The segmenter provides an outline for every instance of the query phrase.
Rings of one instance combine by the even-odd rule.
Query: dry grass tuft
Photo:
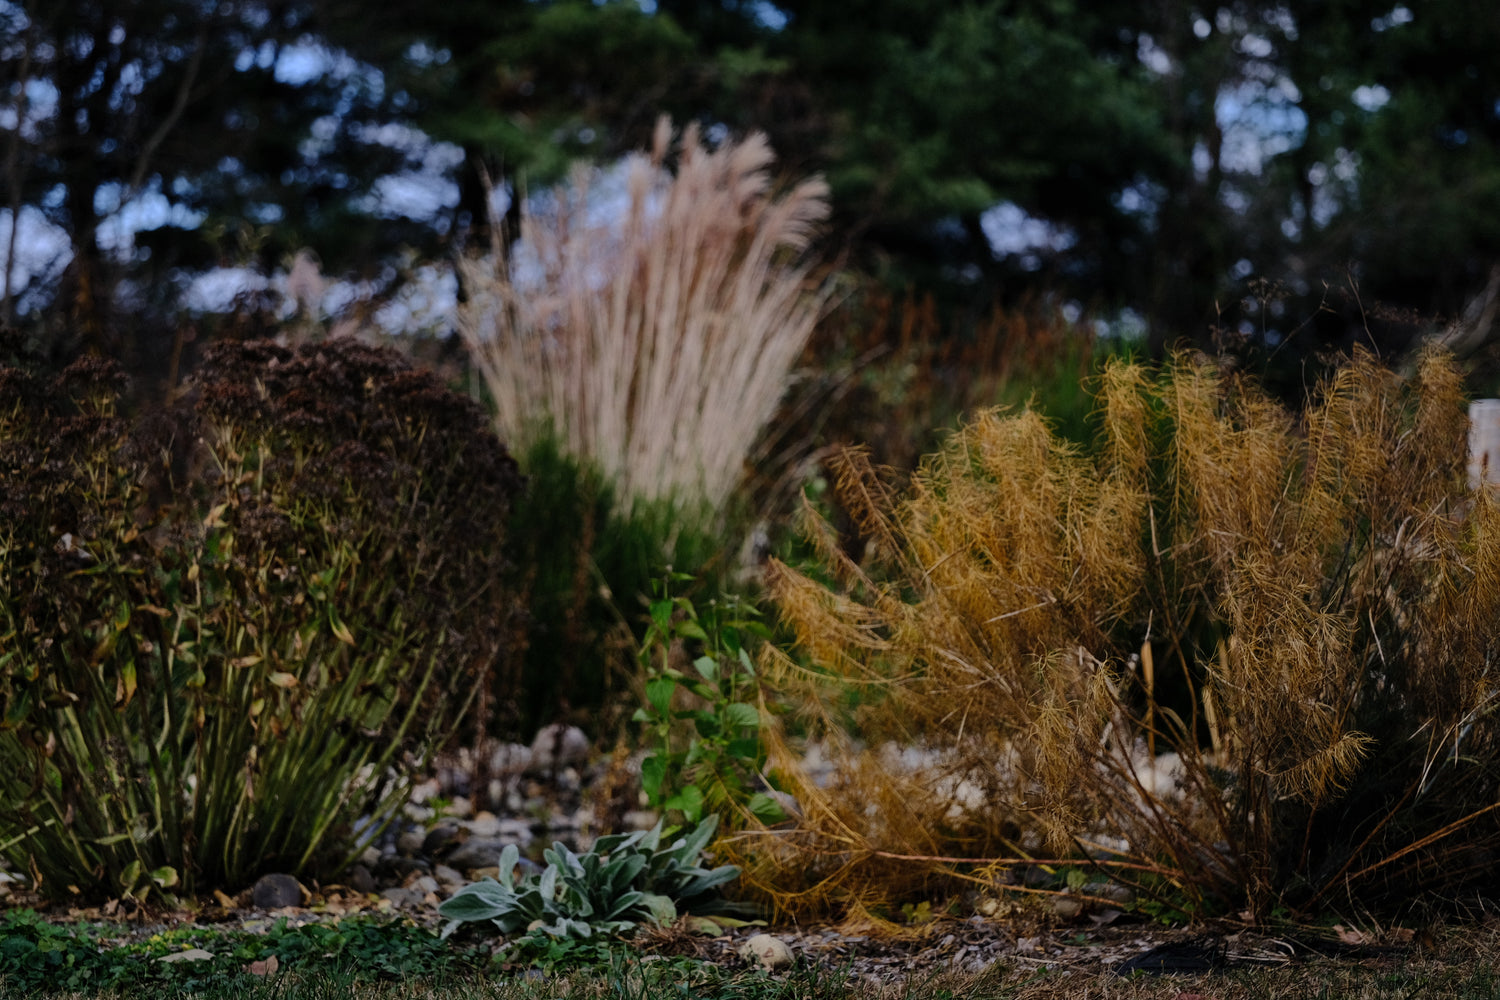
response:
[[[459,328],[494,397],[501,435],[523,447],[548,424],[574,455],[593,460],[616,481],[622,499],[665,499],[720,510],[743,476],[746,457],[778,404],[825,300],[823,292],[809,290],[805,254],[817,225],[828,214],[827,187],[820,179],[805,180],[779,195],[772,190],[770,147],[760,133],[711,151],[702,146],[696,125],[689,125],[677,146],[676,173],[665,172],[673,135],[665,118],[658,124],[651,152],[628,162],[624,218],[601,219],[589,199],[589,175],[578,171],[570,188],[556,191],[551,211],[524,215],[520,237],[528,255],[524,261],[481,260],[462,267],[469,299],[460,311]]]
[[[775,564],[770,581],[806,659],[771,658],[765,672],[797,704],[822,706],[802,720],[838,763],[833,782],[817,788],[780,734],[772,733],[772,767],[805,806],[801,825],[726,843],[754,886],[790,914],[924,897],[946,879],[1026,892],[1059,862],[1082,863],[1158,901],[1189,912],[1308,904],[1352,892],[1373,906],[1418,890],[1447,891],[1485,878],[1483,861],[1498,844],[1494,661],[1500,650],[1500,510],[1492,493],[1471,493],[1464,476],[1466,418],[1458,373],[1448,359],[1432,353],[1408,381],[1361,355],[1339,372],[1299,421],[1249,382],[1183,356],[1158,373],[1115,361],[1097,382],[1099,444],[1091,455],[1057,438],[1036,412],[981,411],[925,463],[898,497],[859,453],[844,457],[839,483],[843,500],[876,545],[863,566],[822,545],[833,588],[790,566]]]

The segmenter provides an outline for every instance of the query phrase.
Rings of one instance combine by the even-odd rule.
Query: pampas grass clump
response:
[[[680,139],[675,174],[665,170],[673,134],[665,118],[658,124],[651,153],[629,160],[623,217],[601,218],[590,212],[587,173],[577,172],[571,188],[556,191],[551,212],[524,214],[520,235],[525,267],[502,258],[468,262],[462,269],[469,297],[459,313],[459,328],[494,398],[500,434],[525,449],[548,425],[571,454],[596,464],[614,482],[622,502],[661,500],[720,512],[738,483],[755,439],[775,410],[822,307],[822,293],[808,293],[805,250],[828,209],[826,184],[807,179],[781,194],[772,192],[770,145],[760,133],[709,151],[691,124]]]

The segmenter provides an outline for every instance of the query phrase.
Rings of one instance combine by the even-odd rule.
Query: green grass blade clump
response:
[[[449,737],[472,696],[505,657],[516,609],[501,556],[506,515],[521,478],[475,407],[390,353],[339,339],[294,351],[264,342],[214,346],[187,399],[171,411],[129,420],[119,414],[113,369],[82,360],[51,385],[16,369],[0,372],[0,843],[8,862],[37,876],[44,893],[114,895],[244,884],[264,870],[299,872],[342,859],[355,848],[354,825],[362,815],[366,838],[397,808],[407,767]]]

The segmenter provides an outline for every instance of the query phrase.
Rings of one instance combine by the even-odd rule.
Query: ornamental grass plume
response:
[[[572,186],[555,191],[548,209],[523,212],[518,255],[466,262],[461,269],[470,296],[459,312],[459,329],[494,398],[500,434],[523,451],[542,433],[557,433],[570,453],[594,462],[615,481],[622,503],[660,499],[719,512],[740,480],[754,440],[774,412],[826,297],[809,289],[805,251],[828,210],[827,187],[821,179],[804,180],[779,195],[772,192],[772,149],[759,132],[711,151],[702,145],[696,125],[689,125],[678,144],[676,172],[665,171],[673,133],[664,118],[657,125],[651,152],[627,161],[624,212],[601,219],[590,199],[590,175],[575,171]]]
[[[1494,662],[1500,651],[1500,507],[1493,492],[1471,490],[1465,475],[1465,420],[1460,375],[1449,358],[1430,352],[1407,380],[1362,353],[1329,379],[1300,418],[1275,403],[1250,380],[1183,356],[1158,371],[1112,361],[1096,383],[1098,444],[1090,453],[1057,438],[1036,412],[980,411],[898,491],[857,451],[842,457],[838,488],[875,550],[865,565],[851,562],[817,514],[806,516],[820,565],[807,571],[774,563],[772,585],[804,658],[777,657],[769,674],[837,763],[834,780],[818,786],[802,771],[783,734],[771,727],[771,772],[802,801],[804,820],[796,830],[743,835],[725,845],[751,885],[789,913],[843,907],[847,913],[977,882],[994,892],[1060,889],[1045,874],[1075,864],[1134,887],[1142,901],[1191,913],[1313,905],[1336,894],[1372,907],[1483,884],[1500,837]]]

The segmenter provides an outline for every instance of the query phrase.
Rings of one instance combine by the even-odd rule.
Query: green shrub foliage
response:
[[[266,341],[214,346],[186,396],[168,410],[128,421],[117,409],[121,383],[109,364],[85,358],[50,382],[16,369],[0,369],[0,851],[52,894],[141,894],[157,887],[239,886],[265,870],[298,871],[343,858],[357,845],[353,833],[378,828],[399,804],[405,767],[451,736],[463,713],[506,657],[518,612],[502,554],[504,526],[522,478],[478,409],[390,351],[336,339],[292,351]]]
[[[525,595],[528,608],[524,655],[513,662],[515,675],[498,679],[502,694],[514,691],[513,697],[495,699],[500,712],[515,708],[514,718],[496,713],[494,736],[529,735],[560,716],[591,721],[603,731],[620,722],[637,696],[636,650],[648,630],[651,593],[666,566],[692,569],[699,593],[723,586],[723,540],[698,527],[704,519],[667,501],[638,501],[621,510],[614,485],[597,467],[563,452],[556,437],[539,431],[520,459],[527,487],[514,505],[507,542],[519,592]]]

